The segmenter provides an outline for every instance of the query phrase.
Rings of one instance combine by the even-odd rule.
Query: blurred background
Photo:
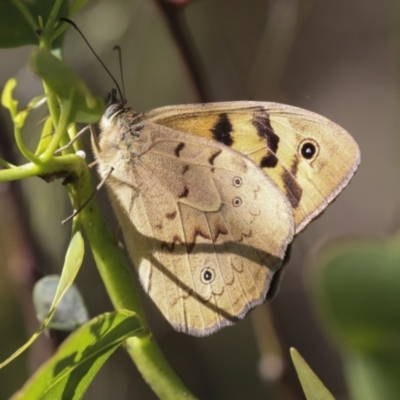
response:
[[[297,237],[293,245],[291,258],[277,296],[268,306],[260,306],[244,321],[206,338],[195,338],[173,332],[147,298],[143,297],[151,327],[168,360],[192,392],[203,399],[304,399],[288,354],[291,346],[296,348],[337,399],[349,399],[340,351],[315,315],[309,293],[310,259],[320,243],[336,236],[384,236],[396,231],[399,224],[399,190],[394,178],[398,169],[399,87],[398,83],[400,23],[400,3],[395,1],[330,0],[196,0],[183,9],[189,31],[200,58],[197,64],[204,73],[203,88],[208,101],[254,100],[283,102],[314,111],[331,119],[349,131],[361,147],[362,163],[352,182],[326,212]],[[0,360],[5,359],[38,327],[30,302],[30,291],[35,280],[42,275],[60,271],[70,233],[70,228],[59,223],[71,213],[66,192],[59,181],[49,185],[36,177],[23,182],[0,183]],[[116,43],[122,47],[126,94],[129,102],[137,112],[165,105],[198,102],[199,97],[160,7],[155,1],[138,0],[90,1],[74,19],[110,70],[118,77],[118,56],[111,50]],[[122,348],[106,363],[85,395],[85,399],[155,399],[154,395],[142,380]],[[105,97],[113,85],[110,79],[75,31],[69,29],[65,45],[65,59],[84,79],[94,94]],[[31,48],[27,47],[0,50],[0,89],[10,76],[18,80],[16,94],[22,108],[32,97],[42,93],[41,83],[26,67]],[[53,351],[53,342],[43,337],[28,352],[0,373],[0,399],[7,399]],[[112,308],[87,247],[85,262],[77,280],[92,317]],[[8,160],[19,163],[8,113],[0,109],[0,153]],[[103,190],[98,197],[111,229],[117,225]],[[30,129],[25,129],[26,141],[34,146],[39,130],[33,122]],[[274,351],[282,350],[283,360],[263,357],[265,349],[272,344]]]

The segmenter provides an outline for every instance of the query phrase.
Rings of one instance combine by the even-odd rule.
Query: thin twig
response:
[[[194,42],[184,16],[184,6],[178,7],[171,2],[163,0],[155,0],[156,5],[161,9],[167,23],[172,36],[177,46],[196,91],[200,101],[203,102],[208,102],[212,101],[212,96],[209,87],[209,82],[206,76],[205,70],[196,46]]]

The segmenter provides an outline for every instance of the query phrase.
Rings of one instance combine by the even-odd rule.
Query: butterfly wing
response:
[[[100,171],[103,176],[112,164],[115,169],[107,182],[114,207],[123,229],[126,243],[144,289],[176,330],[199,336],[207,335],[244,317],[250,309],[264,301],[274,273],[280,269],[287,245],[292,240],[294,228],[291,206],[274,182],[269,178],[250,160],[239,153],[214,141],[188,134],[149,122],[135,125],[122,124],[117,139],[103,133],[105,139],[100,141],[101,150],[97,156],[100,161]],[[123,132],[128,126],[135,139]]]
[[[354,175],[360,161],[360,154],[358,146],[351,136],[341,127],[324,117],[306,110],[282,104],[262,102],[228,102],[161,107],[140,115],[138,119],[148,120],[175,130],[213,139],[242,153],[247,155],[270,176],[285,194],[292,206],[297,233],[326,208],[329,203],[333,201]]]

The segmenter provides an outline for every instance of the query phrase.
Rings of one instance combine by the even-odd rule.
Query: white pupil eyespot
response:
[[[209,284],[213,282],[215,278],[215,270],[209,267],[210,263],[208,263],[206,267],[202,269],[202,270],[200,273],[200,277],[201,281],[205,284]]]

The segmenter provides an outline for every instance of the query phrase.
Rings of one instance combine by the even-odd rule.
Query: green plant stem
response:
[[[37,165],[39,164],[29,163],[13,168],[2,170],[0,170],[0,182],[19,180],[26,178],[38,176],[43,177],[47,175],[55,178],[59,177],[66,176],[71,172],[79,171],[83,165],[86,169],[86,164],[83,159],[76,155],[73,154],[60,157],[51,158],[46,164]]]
[[[23,142],[22,135],[22,128],[14,124],[14,134],[16,141],[18,147],[22,155],[28,160],[34,163],[39,164],[40,164],[40,159],[28,150],[25,146]]]
[[[0,156],[0,165],[4,167],[5,168],[15,168],[15,165],[12,164],[8,162],[2,158]]]
[[[147,383],[157,395],[160,399],[171,400],[195,400],[196,398],[184,385],[180,379],[171,368],[150,333],[144,336],[140,336],[129,338],[126,342],[126,347],[127,351],[134,360],[140,372]]]
[[[47,148],[41,157],[42,161],[46,162],[52,157],[59,146],[62,140],[64,135],[66,135],[69,118],[70,113],[72,108],[72,99],[73,91],[71,91],[71,101],[65,101],[62,103],[61,114],[55,129],[55,132]]]
[[[63,154],[69,154],[77,151],[82,149],[81,141],[79,138],[75,138],[77,134],[76,124],[72,124],[68,129],[68,136],[69,140],[64,144],[65,143],[60,143],[61,146],[68,145],[65,150],[63,150]],[[72,141],[73,141],[72,145],[69,145],[68,144]]]
[[[63,0],[54,0],[54,4],[44,28],[44,37],[51,37],[51,33],[53,33],[56,20],[58,12],[62,4]]]

